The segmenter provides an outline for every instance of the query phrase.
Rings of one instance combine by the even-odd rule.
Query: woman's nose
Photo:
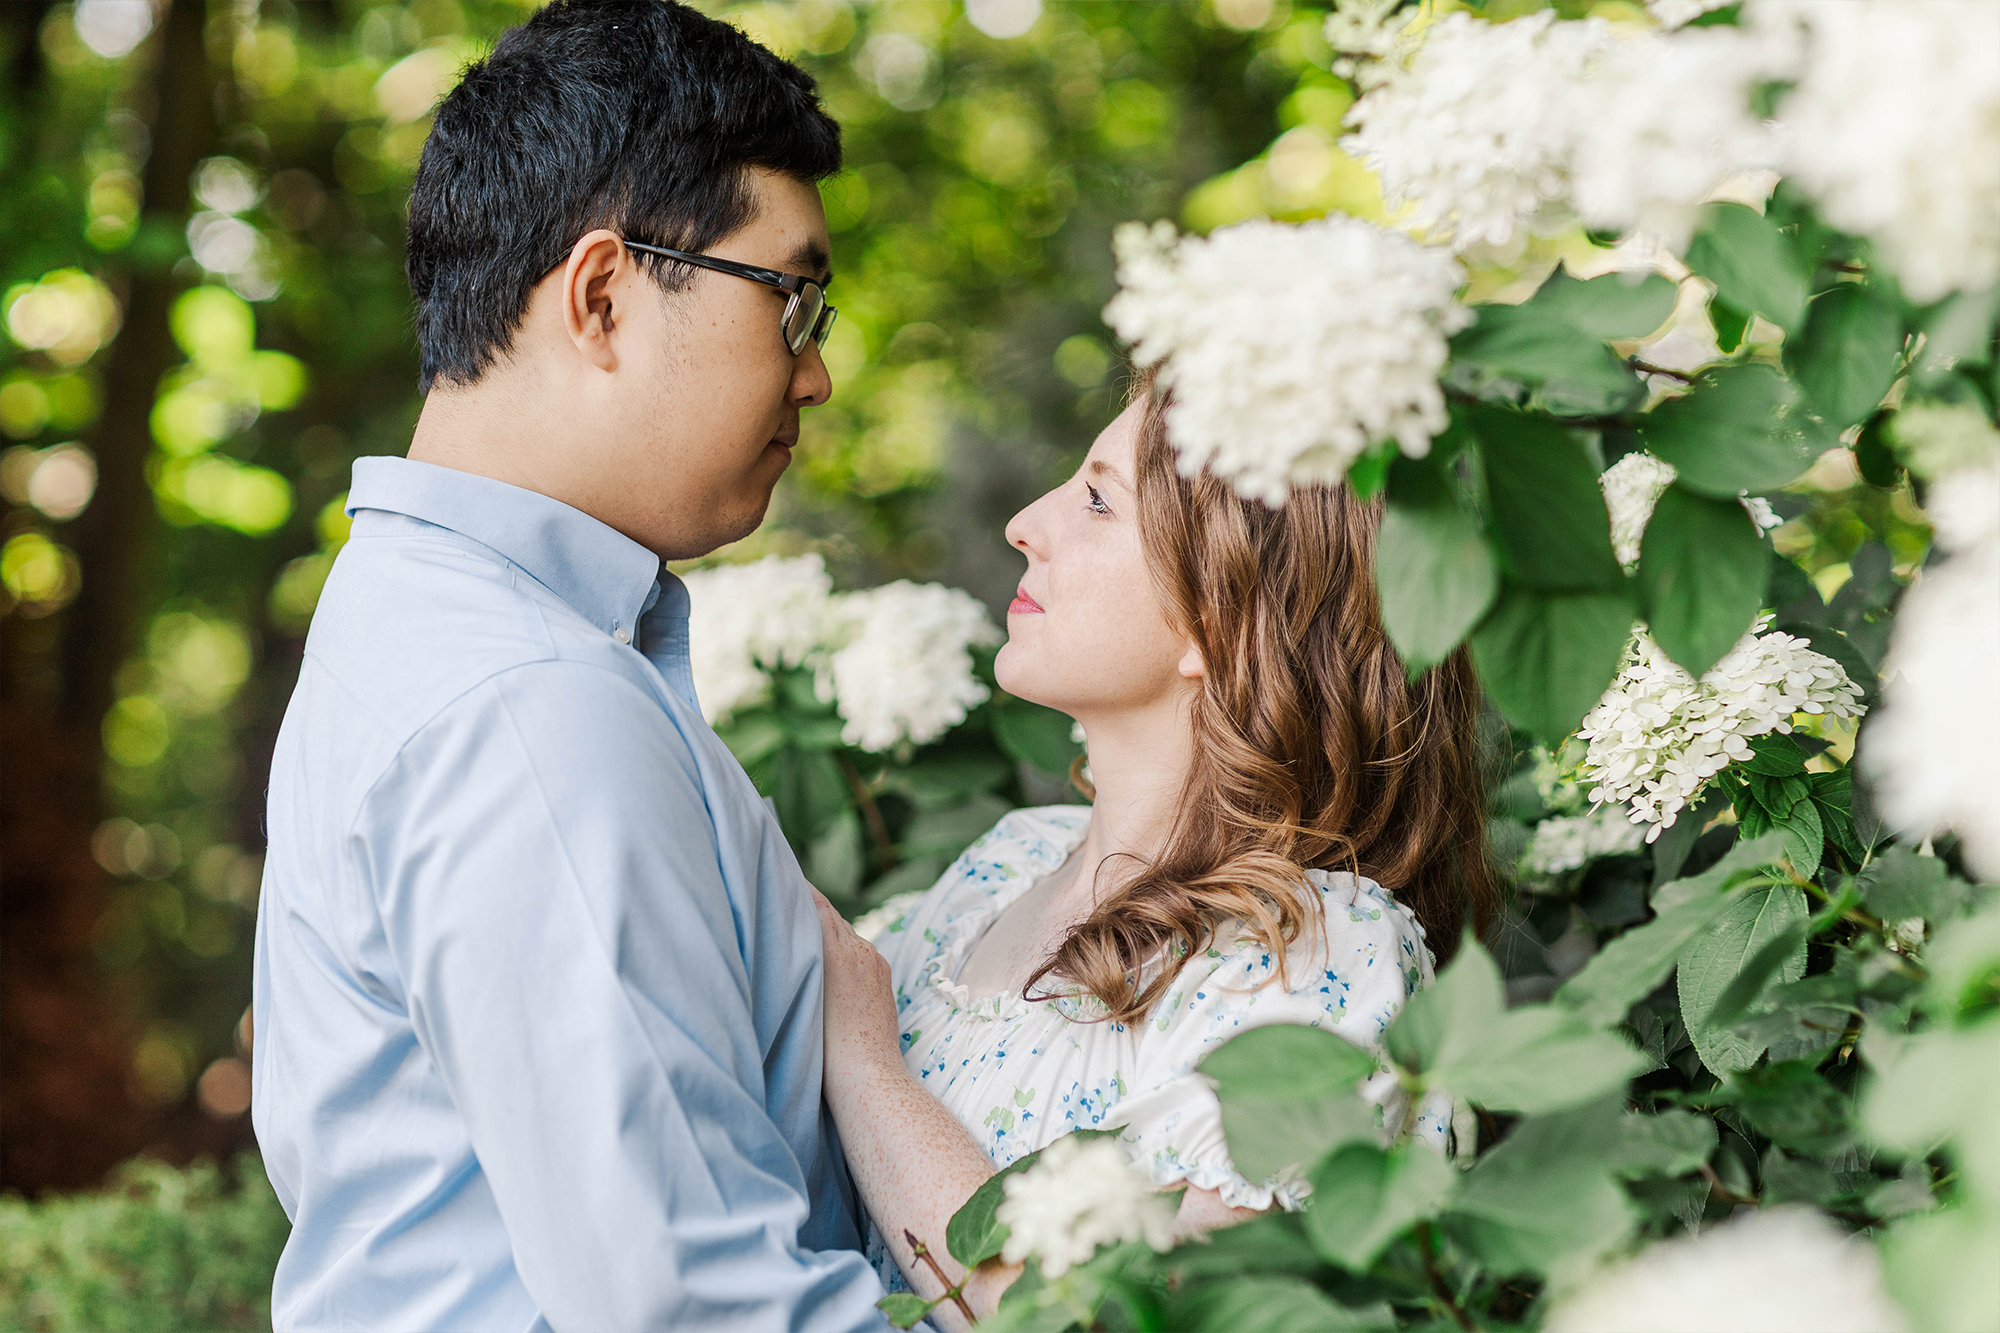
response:
[[[1036,522],[1037,512],[1046,496],[1021,509],[1008,522],[1005,529],[1005,537],[1009,544],[1033,558],[1045,558],[1045,552],[1039,539],[1041,533],[1040,524]]]

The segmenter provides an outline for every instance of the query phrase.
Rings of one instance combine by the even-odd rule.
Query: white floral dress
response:
[[[1224,1042],[1251,1028],[1286,1023],[1322,1028],[1372,1050],[1407,997],[1434,978],[1421,924],[1374,881],[1344,873],[1308,871],[1325,904],[1325,937],[1296,944],[1287,959],[1288,990],[1276,981],[1273,957],[1253,941],[1222,939],[1186,967],[1145,1025],[1079,1021],[1092,1001],[1029,1002],[1016,993],[976,997],[956,976],[988,924],[1040,879],[1058,867],[1083,838],[1091,811],[1067,805],[1013,811],[965,851],[929,892],[875,939],[891,965],[905,1060],[931,1093],[953,1112],[998,1167],[1080,1128],[1119,1129],[1134,1158],[1161,1188],[1185,1183],[1217,1191],[1227,1204],[1248,1208],[1301,1207],[1310,1187],[1292,1174],[1253,1182],[1236,1172],[1227,1151],[1218,1099],[1195,1065]],[[1409,1109],[1390,1075],[1380,1075],[1363,1085],[1363,1095],[1381,1108],[1385,1137],[1404,1131]],[[1433,1093],[1421,1106],[1407,1132],[1443,1151],[1451,1117],[1450,1097]],[[871,1252],[886,1258],[871,1235]]]

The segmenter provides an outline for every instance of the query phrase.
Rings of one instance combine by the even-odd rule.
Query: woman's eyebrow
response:
[[[1089,462],[1088,471],[1099,477],[1108,477],[1119,486],[1128,491],[1132,489],[1123,474],[1112,464],[1101,459],[1094,459]]]

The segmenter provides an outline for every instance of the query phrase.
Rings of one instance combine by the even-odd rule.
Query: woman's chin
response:
[[[999,650],[994,661],[995,679],[1001,689],[1013,696],[1047,706],[1058,706],[1041,696],[1048,692],[1038,686],[1046,683],[1038,680],[1041,673],[1035,670],[1034,651],[1017,638],[1011,637]]]

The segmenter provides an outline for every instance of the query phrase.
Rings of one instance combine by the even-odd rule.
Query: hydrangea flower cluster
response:
[[[1545,213],[1565,194],[1565,166],[1575,134],[1570,99],[1557,93],[1578,83],[1591,63],[1613,39],[1602,19],[1558,24],[1550,11],[1502,24],[1486,23],[1463,11],[1447,14],[1429,28],[1406,71],[1392,71],[1352,107],[1346,120],[1357,130],[1340,144],[1381,176],[1385,202],[1392,210],[1410,206],[1406,225],[1450,239],[1457,249],[1506,245],[1540,216],[1558,226],[1563,219]],[[1342,36],[1329,28],[1330,41]]]
[[[1859,717],[1861,690],[1835,661],[1812,650],[1806,641],[1769,629],[1768,613],[1698,682],[1641,630],[1635,636],[1622,669],[1576,734],[1588,743],[1581,773],[1593,803],[1629,803],[1629,821],[1649,827],[1644,840],[1652,843],[1710,778],[1730,763],[1751,757],[1750,739],[1774,732],[1790,733],[1792,716],[1801,712],[1837,718]]]
[[[1003,1181],[1003,1198],[995,1217],[1011,1230],[1001,1256],[1011,1264],[1038,1257],[1044,1277],[1055,1278],[1090,1259],[1102,1245],[1141,1241],[1162,1252],[1172,1246],[1175,1203],[1132,1165],[1126,1149],[1114,1138],[1083,1140],[1073,1135],[1052,1142],[1033,1166]]]
[[[1405,70],[1392,69],[1350,109],[1347,120],[1357,131],[1341,144],[1380,175],[1389,206],[1411,205],[1407,224],[1448,239],[1456,249],[1507,245],[1524,232],[1557,229],[1579,219],[1592,227],[1643,232],[1676,253],[1685,247],[1701,202],[1734,173],[1772,165],[1775,149],[1769,131],[1748,110],[1750,88],[1782,68],[1779,34],[1720,27],[1677,34],[1619,33],[1601,19],[1560,22],[1551,11],[1493,24],[1459,10],[1432,24]]]
[[[975,676],[971,647],[999,642],[1000,634],[979,602],[958,589],[901,580],[873,589],[841,595],[830,604],[828,650],[818,664],[816,687],[821,699],[834,701],[844,722],[842,740],[865,750],[884,751],[904,742],[920,745],[936,739],[988,697],[988,687]]]
[[[1209,237],[1177,237],[1172,224],[1126,225],[1115,236],[1120,291],[1104,314],[1142,367],[1165,361],[1161,382],[1176,394],[1167,422],[1183,474],[1209,469],[1246,496],[1281,506],[1293,485],[1339,482],[1355,458],[1378,441],[1393,440],[1406,455],[1422,456],[1449,422],[1438,378],[1448,358],[1447,337],[1473,318],[1455,299],[1464,275],[1450,255],[1352,217],[1336,216],[1294,226],[1254,220],[1218,230]]]
[[[1789,35],[1802,24],[1805,50],[1792,88],[1776,108],[1786,134],[1785,174],[1815,197],[1824,218],[1835,227],[1871,238],[1911,299],[1927,303],[1957,290],[1978,290],[2000,278],[2000,6],[1985,0],[1812,0],[1802,3],[1759,1],[1747,12],[1756,27]]]
[[[1656,1243],[1629,1260],[1602,1270],[1556,1306],[1545,1325],[1549,1333],[1672,1333],[1692,1329],[1813,1329],[1828,1333],[1904,1333],[1910,1322],[1886,1291],[1879,1255],[1872,1246],[1842,1234],[1814,1210],[1797,1205],[1763,1208],[1695,1237]]]
[[[769,556],[752,563],[704,568],[683,576],[690,596],[690,653],[697,694],[705,718],[713,725],[737,711],[763,702],[770,697],[770,670],[803,666],[819,646],[833,584],[819,555],[792,558]]]
[[[1519,869],[1524,878],[1545,879],[1577,868],[1598,857],[1636,851],[1645,843],[1644,830],[1630,821],[1622,808],[1607,807],[1580,815],[1551,817],[1539,823],[1520,859]]]
[[[783,668],[812,667],[818,696],[836,705],[845,742],[873,752],[934,741],[989,695],[975,674],[971,648],[998,641],[999,633],[978,601],[956,589],[901,581],[861,592],[835,593],[819,555],[792,558],[768,557],[750,564],[704,568],[684,576],[690,595],[690,650],[697,694],[705,716],[713,725],[770,697],[772,672]]]
[[[2000,879],[2000,786],[1989,759],[2000,744],[2000,707],[1996,707],[1996,682],[2000,682],[2000,457],[1981,466],[1962,468],[1936,480],[1926,499],[1944,560],[1925,569],[1900,605],[1887,665],[1882,712],[1861,755],[1877,784],[1884,814],[1896,824],[1924,835],[1948,828],[1958,831],[1967,861],[1981,878]]]

